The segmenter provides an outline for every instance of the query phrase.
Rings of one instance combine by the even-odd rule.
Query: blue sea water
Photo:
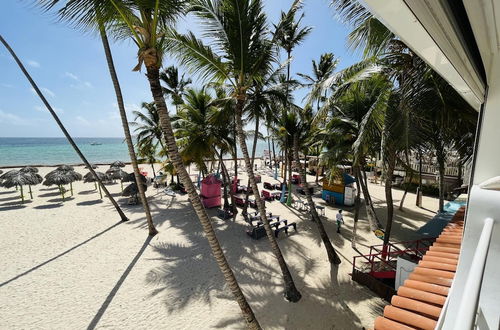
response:
[[[0,166],[46,165],[71,164],[82,164],[81,160],[65,138],[4,138],[0,137]],[[127,146],[123,138],[73,138],[82,152],[91,163],[110,163],[117,160],[125,162],[130,162],[130,158],[128,154]],[[263,155],[263,150],[268,148],[267,142],[263,141],[259,141],[256,150],[256,155],[259,157]],[[90,145],[94,142],[100,143],[100,145]],[[248,147],[250,148],[252,142],[248,141]],[[237,156],[242,157],[239,151]]]
[[[27,165],[44,165],[67,164],[82,164],[81,160],[65,138],[0,138],[0,166]],[[74,138],[77,145],[90,162],[95,163],[104,163],[119,160],[126,162],[130,162],[126,144],[123,138]],[[92,142],[100,143],[100,145],[91,145]]]

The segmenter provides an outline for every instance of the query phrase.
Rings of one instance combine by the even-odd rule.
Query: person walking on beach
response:
[[[341,224],[345,223],[344,222],[342,212],[342,210],[338,210],[340,211],[336,214],[337,230],[337,233],[340,233]]]

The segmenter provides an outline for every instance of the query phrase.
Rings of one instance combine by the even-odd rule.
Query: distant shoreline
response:
[[[65,163],[58,163],[56,164],[51,164],[19,165],[0,165],[0,169],[21,168],[26,166],[35,167],[39,167],[43,168],[50,167],[56,167],[64,165],[77,166],[87,166],[83,163],[75,163],[71,164]],[[105,166],[109,165],[114,162],[112,161],[108,162],[89,162],[92,164],[99,166]],[[223,158],[224,161],[234,161],[234,159],[232,158]],[[131,165],[131,162],[122,162],[126,165]],[[240,157],[242,158],[237,158],[238,161],[244,160],[244,158]],[[148,165],[148,163],[141,163],[143,162],[139,163],[143,165]],[[262,159],[262,157],[255,157],[255,159]],[[159,162],[158,162],[154,164],[159,164]]]

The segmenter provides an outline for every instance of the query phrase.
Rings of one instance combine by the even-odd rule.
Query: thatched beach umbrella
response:
[[[81,180],[81,175],[73,171],[65,171],[56,169],[50,172],[45,176],[45,181],[42,183],[47,186],[57,185],[64,201],[65,196],[64,195],[65,189],[63,186],[70,183],[72,196],[73,195],[72,188],[72,182],[73,182],[79,179]]]
[[[135,174],[133,173],[129,173],[123,180],[123,182],[131,182],[135,183]],[[139,176],[142,183],[145,184],[147,183],[147,181],[146,177],[141,174],[140,176]]]
[[[17,170],[11,170],[2,175],[2,185],[6,188],[10,188],[19,186],[21,191],[21,196],[22,202],[24,202],[23,185],[35,185],[40,183],[40,176],[35,173],[28,172],[24,172]]]
[[[77,181],[79,181],[83,179],[83,177],[80,173],[76,172],[72,166],[68,165],[62,165],[58,167],[53,171],[51,172],[59,172],[66,176],[70,179],[69,182],[71,194],[72,197],[74,195],[73,191],[72,182]]]
[[[100,195],[100,196],[102,200],[102,193],[100,185],[97,185],[97,179],[93,174],[92,172],[88,172],[88,173],[84,175],[83,180],[84,178],[84,183],[93,182],[96,186],[96,190],[98,187]],[[109,180],[109,178],[105,173],[99,172],[96,171],[95,173],[101,181],[105,181]]]
[[[64,171],[66,172],[71,171],[75,171],[73,166],[67,165],[62,165],[56,168],[56,170],[60,171]]]
[[[131,196],[132,197],[137,201],[137,195],[139,192],[137,184],[134,182],[133,182],[124,189],[122,193],[122,196],[127,197]],[[144,190],[145,192],[147,189],[147,185],[145,184],[143,184]]]
[[[116,167],[112,167],[106,171],[106,175],[108,175],[108,177],[114,180],[120,180],[122,193],[123,191],[123,181],[128,175],[129,174],[121,169],[122,168]]]
[[[125,165],[122,161],[118,161],[118,160],[110,164],[110,168],[118,167],[123,168],[121,167],[125,167]]]
[[[38,173],[38,168],[33,167],[29,166],[27,166],[20,169],[20,172],[27,173],[28,173],[34,176],[33,181],[33,182],[37,182],[34,184],[38,184],[42,183],[43,179]],[[29,190],[30,198],[33,199],[33,195],[31,187],[31,183],[29,186]]]

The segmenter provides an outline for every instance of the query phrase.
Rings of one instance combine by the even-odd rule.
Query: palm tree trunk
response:
[[[255,160],[256,148],[258,139],[259,127],[259,117],[257,114],[255,121],[255,132],[252,148],[252,154],[251,163],[252,169],[254,168]],[[247,189],[245,199],[245,202],[243,208],[242,214],[245,218],[247,216],[248,204],[249,197],[251,189],[248,189],[250,185],[248,179]]]
[[[287,206],[291,206],[292,202],[292,177],[293,173],[292,168],[292,158],[293,160],[291,149],[293,148],[289,148],[290,150],[290,152],[288,156],[288,165],[289,169],[288,174],[288,193],[287,200],[286,202]],[[289,146],[292,147],[294,146]]]
[[[236,108],[236,128],[241,150],[242,151],[251,187],[253,191],[257,206],[268,238],[271,244],[271,248],[278,261],[283,276],[285,287],[284,295],[287,300],[295,303],[301,299],[301,295],[295,285],[291,274],[274,235],[274,232],[270,226],[266,213],[265,206],[260,196],[260,192],[256,183],[254,174],[246,144],[243,128],[243,123],[242,119],[244,102],[245,102],[245,95],[238,97]]]
[[[156,175],[154,167],[154,162],[151,162],[150,164],[152,168],[153,176],[153,178],[157,176]]]
[[[227,187],[230,180],[228,172],[223,160],[223,154],[222,149],[219,154],[216,149],[215,152],[219,158],[219,164],[221,168],[222,175],[223,181],[223,194],[224,204],[223,209],[225,209],[229,208],[229,203],[228,198]]]
[[[419,181],[418,188],[416,196],[416,206],[421,207],[421,200],[420,196],[422,195],[422,152],[419,148]]]
[[[410,167],[410,173],[409,182],[406,184],[403,196],[402,197],[399,207],[399,210],[402,211],[403,211],[404,202],[408,192],[410,186],[411,186],[413,179],[414,173],[412,169]]]
[[[370,230],[373,231],[382,227],[376,215],[376,213],[372,203],[370,194],[368,189],[366,180],[363,174],[364,170],[360,165],[359,173],[360,171],[359,176],[361,189],[363,193],[365,206],[366,206],[367,217],[370,225]]]
[[[0,42],[5,46],[16,62],[25,76],[52,116],[61,130],[72,147],[86,166],[88,167],[90,172],[95,176],[97,176],[94,170],[88,161],[82,153],[66,129],[53,109],[44,96],[23,65],[15,53],[9,45],[0,34]],[[108,198],[113,205],[120,216],[122,221],[127,221],[128,219],[123,212],[117,203],[103,184],[99,178],[98,180],[99,184],[102,186],[105,193]]]
[[[157,108],[160,119],[160,124],[164,135],[169,156],[189,196],[192,205],[199,219],[215,259],[231,291],[235,297],[239,305],[246,322],[247,327],[251,329],[261,329],[252,309],[248,303],[226,258],[218,240],[210,219],[204,207],[193,183],[185,167],[177,147],[169,115],[160,84],[159,73],[159,68],[155,66],[147,66],[147,77],[149,81],[151,92]]]
[[[439,190],[439,212],[443,212],[444,210],[444,184],[445,168],[445,164],[444,155],[441,155],[438,151],[437,162],[438,160],[439,184],[438,182]]]
[[[297,135],[294,135],[294,139],[293,148],[296,165],[299,170],[307,200],[310,212],[313,220],[316,224],[321,238],[327,252],[328,258],[330,263],[337,265],[341,263],[341,261],[334,248],[323,225],[320,217],[317,212],[316,207],[311,194],[307,185],[306,175],[306,171],[300,162],[298,142],[298,138]]]
[[[352,248],[356,248],[357,227],[358,223],[360,210],[361,202],[360,196],[361,192],[360,181],[361,180],[359,166],[354,166],[353,169],[354,174],[356,177],[356,188],[357,188],[355,200],[355,204],[353,220],[354,224],[353,225],[353,232],[352,243],[351,241]]]
[[[392,155],[387,155],[388,159],[386,163],[385,178],[385,192],[387,208],[387,217],[384,238],[383,242],[384,246],[383,250],[385,251],[390,239],[390,236],[392,227],[394,211],[392,191],[392,184],[393,174],[395,166],[396,158],[394,153],[390,154]]]
[[[105,29],[101,22],[99,25],[100,34],[110,75],[114,88],[122,124],[128,149],[139,193],[139,196],[144,209],[148,226],[148,231],[150,236],[155,236],[158,232],[154,225],[144,188],[140,180],[140,171],[139,171],[137,159],[129,127],[121,89],[116,72],[112,55]]]

